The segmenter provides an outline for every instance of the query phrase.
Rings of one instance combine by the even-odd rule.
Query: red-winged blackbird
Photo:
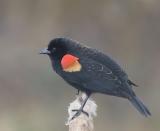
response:
[[[113,60],[108,56],[97,50],[86,46],[79,43],[79,42],[75,41],[65,38],[55,38],[49,43],[48,48],[43,49],[40,53],[41,54],[47,54],[50,58],[54,71],[58,74],[68,83],[77,89],[87,94],[87,96],[82,105],[80,109],[78,109],[76,114],[74,117],[78,116],[81,112],[82,112],[86,113],[83,111],[83,106],[84,108],[85,104],[92,93],[102,93],[104,94],[116,96],[128,99],[136,108],[142,115],[147,116],[151,115],[151,114],[147,108],[140,100],[135,94],[133,90],[132,91],[132,86],[137,86],[130,80],[129,80],[128,76],[120,66]]]

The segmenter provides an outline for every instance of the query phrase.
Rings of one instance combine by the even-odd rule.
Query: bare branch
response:
[[[68,121],[66,125],[69,126],[69,131],[93,131],[94,126],[93,123],[93,117],[96,116],[96,112],[97,106],[93,100],[89,99],[88,100],[84,108],[84,111],[88,113],[89,116],[85,115],[87,114],[81,113],[81,115],[77,117],[72,120],[70,119],[75,115],[73,114],[77,113],[71,110],[78,109],[79,109],[82,104],[82,103],[86,96],[86,94],[82,94],[82,95],[77,97],[76,100],[75,100],[71,103],[70,104],[69,109],[68,107],[68,112],[69,116]]]

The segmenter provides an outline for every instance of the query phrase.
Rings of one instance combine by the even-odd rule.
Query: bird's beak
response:
[[[51,52],[46,48],[43,49],[38,53],[43,54],[51,54]]]

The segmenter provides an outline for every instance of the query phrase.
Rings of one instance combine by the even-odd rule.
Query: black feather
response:
[[[138,87],[138,85],[134,83],[130,80],[128,80],[128,84],[131,85],[136,86],[134,87]]]
[[[147,117],[151,115],[150,111],[148,109],[141,101],[137,96],[134,96],[129,99],[133,106],[143,115]]]

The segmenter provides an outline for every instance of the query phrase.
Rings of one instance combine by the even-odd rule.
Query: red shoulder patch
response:
[[[71,66],[77,61],[80,59],[70,54],[65,54],[67,55],[64,55],[61,61],[61,65],[63,69],[66,69]]]

